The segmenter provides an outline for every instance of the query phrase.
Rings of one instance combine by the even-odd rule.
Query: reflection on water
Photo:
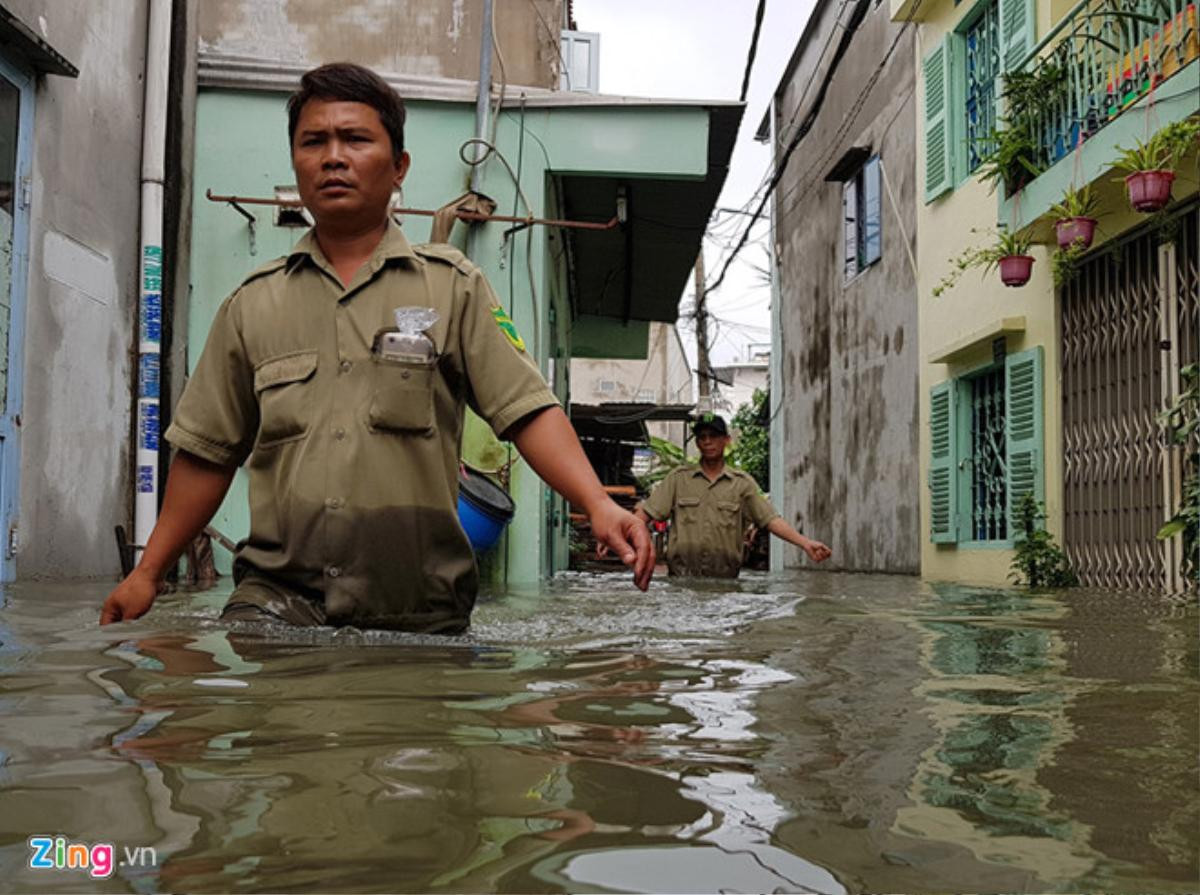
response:
[[[1197,613],[1192,605],[1157,597],[1075,592],[1043,594],[933,586],[904,578],[799,574],[716,583],[659,582],[644,596],[620,578],[572,575],[533,590],[482,601],[469,634],[452,638],[219,626],[215,620],[223,593],[178,596],[135,623],[99,630],[93,623],[105,586],[14,586],[4,594],[0,621],[0,891],[854,892],[1195,891],[1197,876]],[[27,838],[39,834],[115,846],[120,866],[111,879],[93,879],[80,869],[30,869]]]

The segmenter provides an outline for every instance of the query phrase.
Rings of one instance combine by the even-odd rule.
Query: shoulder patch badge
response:
[[[496,306],[491,309],[492,315],[501,331],[502,331],[510,343],[519,351],[525,352],[525,343],[516,328],[512,320],[502,307]]]

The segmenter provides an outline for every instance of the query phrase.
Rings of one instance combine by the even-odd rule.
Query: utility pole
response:
[[[707,316],[705,292],[705,280],[703,250],[701,249],[695,263],[695,302],[698,386],[699,395],[698,408],[701,412],[712,410],[710,395],[711,381],[711,370],[708,351]]]

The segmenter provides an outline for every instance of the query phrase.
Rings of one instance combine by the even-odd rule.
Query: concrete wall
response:
[[[889,21],[887,6],[872,5],[833,77],[818,119],[793,156],[775,193],[774,224],[778,278],[777,343],[773,348],[779,394],[772,394],[772,451],[782,451],[781,476],[772,475],[772,500],[786,519],[834,548],[828,567],[860,571],[917,572],[920,556],[917,406],[917,316],[914,274],[909,256],[915,231],[914,54],[912,33],[905,34],[860,109],[853,109],[865,85],[885,56],[900,26]],[[882,259],[847,284],[843,276],[842,184],[823,180],[847,148],[867,145],[882,157],[888,187],[882,196]],[[852,8],[825,2],[821,7],[774,101],[776,156],[810,106],[833,53],[832,48],[819,61],[839,8],[848,16]],[[801,553],[787,546],[776,549],[772,560],[790,566],[801,564]]]
[[[483,4],[477,0],[354,0],[204,0],[200,5],[199,38],[203,52],[314,65],[336,61],[352,60],[384,72],[473,80],[478,76]],[[499,0],[495,4],[495,36],[504,59],[508,83],[557,89],[559,79],[559,48],[563,0]],[[496,63],[494,76],[498,84],[502,73]]]
[[[144,55],[147,14],[146,0],[94,0],[84,16],[74,4],[5,0],[5,6],[79,68],[79,77],[41,76],[36,87],[31,222],[25,349],[17,574],[23,578],[109,575],[119,570],[112,525],[127,522],[130,512],[130,454],[131,376],[139,267],[139,189]]]

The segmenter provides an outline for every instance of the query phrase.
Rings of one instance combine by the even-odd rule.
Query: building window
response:
[[[1014,531],[1013,518],[1024,496],[1031,493],[1038,502],[1044,499],[1043,470],[1043,350],[1039,347],[1005,357],[1003,363],[934,386],[930,393],[930,460],[929,471],[931,539],[936,543],[994,544],[1010,542]]]
[[[599,33],[595,33],[566,30],[561,31],[560,90],[594,93],[598,92]]]
[[[1003,367],[992,369],[969,380],[971,461],[969,469],[971,480],[971,539],[978,541],[1002,541],[1008,539],[1006,484],[1007,453],[1006,449],[1005,382]]]
[[[964,33],[965,71],[965,125],[968,174],[973,173],[982,163],[989,150],[991,136],[996,124],[996,88],[1002,69],[999,27],[999,0],[991,0],[984,8],[981,15]]]
[[[921,71],[923,104],[922,117],[925,152],[924,191],[925,201],[930,203],[968,178],[980,166],[989,149],[991,135],[997,120],[997,97],[1004,73],[1021,66],[1036,42],[1036,0],[978,0],[957,29],[943,37],[922,60]]]
[[[881,163],[879,157],[875,155],[843,183],[844,257],[844,280],[849,281],[881,259],[882,249]]]

